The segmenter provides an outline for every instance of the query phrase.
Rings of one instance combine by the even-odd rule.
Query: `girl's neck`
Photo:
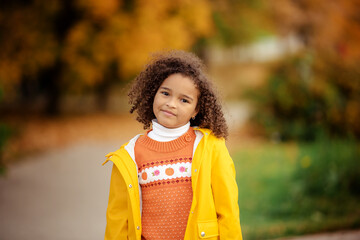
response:
[[[149,137],[154,140],[161,142],[166,142],[174,140],[186,133],[189,130],[190,126],[190,122],[178,128],[172,128],[174,129],[167,128],[158,123],[156,119],[155,118],[152,122],[152,131],[148,132],[148,137]]]

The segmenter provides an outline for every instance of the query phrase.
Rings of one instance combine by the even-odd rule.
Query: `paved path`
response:
[[[90,143],[77,145],[40,154],[26,159],[20,163],[12,166],[5,177],[0,177],[0,240],[21,240],[25,239],[48,240],[94,240],[103,239],[104,230],[106,222],[105,213],[107,205],[110,176],[112,163],[101,167],[105,153],[116,149],[121,144],[101,144]]]
[[[19,163],[11,166],[6,176],[0,178],[0,240],[21,240],[25,239],[48,240],[93,240],[103,239],[104,231],[106,222],[105,218],[111,169],[112,163],[101,166],[105,154],[118,148],[121,143],[98,144],[92,143],[83,143],[62,149],[54,150],[30,157]],[[293,240],[360,240],[360,230],[351,232],[342,232],[334,234],[325,234],[294,238],[286,238]]]

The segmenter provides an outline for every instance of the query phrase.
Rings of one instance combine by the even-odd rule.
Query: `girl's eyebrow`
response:
[[[160,87],[160,89],[163,89],[171,91],[171,89],[166,87]]]
[[[185,98],[189,99],[189,100],[193,101],[193,98],[192,98],[188,96],[183,94],[182,96]]]
[[[169,92],[173,92],[171,91],[173,90],[167,87],[163,87],[163,86],[158,89],[160,90],[165,90]]]

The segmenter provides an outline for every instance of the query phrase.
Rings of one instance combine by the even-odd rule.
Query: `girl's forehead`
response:
[[[162,80],[160,85],[164,83],[164,81],[168,79],[168,78],[172,78],[174,77],[178,78],[187,79],[192,81],[194,85],[198,85],[197,84],[193,76],[190,76],[184,73],[178,72],[180,73],[173,73],[169,75]]]
[[[181,74],[172,74],[164,80],[160,86],[160,88],[167,88],[174,91],[181,91],[198,93],[198,88],[193,79],[189,77],[185,76]]]

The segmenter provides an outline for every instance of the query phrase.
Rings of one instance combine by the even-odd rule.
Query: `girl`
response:
[[[199,58],[193,54],[182,51],[171,51],[156,55],[153,59],[137,77],[129,93],[129,102],[132,106],[130,113],[136,112],[138,121],[147,129],[152,125],[152,129],[143,135],[138,135],[122,146],[119,150],[109,153],[104,164],[110,160],[114,163],[111,178],[105,239],[131,239],[135,240],[170,239],[242,239],[239,216],[238,201],[238,193],[233,162],[225,145],[225,139],[228,133],[221,106],[204,71],[204,66]]]

